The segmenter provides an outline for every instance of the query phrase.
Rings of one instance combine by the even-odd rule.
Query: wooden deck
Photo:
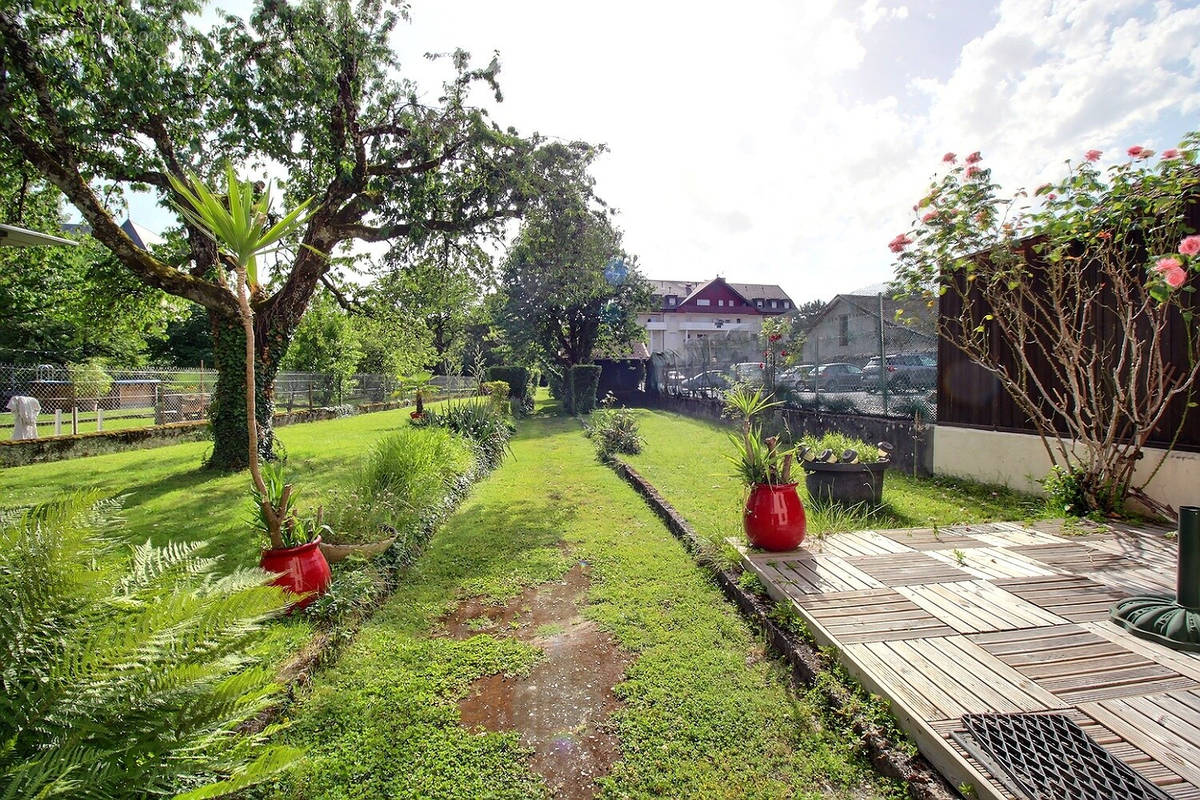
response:
[[[978,797],[1011,800],[1012,796],[949,736],[965,713],[1058,711],[1067,714],[1100,744],[1175,798],[1200,800],[1200,655],[1177,652],[1134,637],[1108,621],[1108,610],[1114,601],[1135,593],[1173,593],[1176,545],[1167,531],[1123,526],[1044,524],[993,523],[941,529],[858,531],[807,542],[799,551],[771,555],[739,547],[744,566],[757,574],[775,600],[793,604],[820,645],[837,647],[844,665],[869,691],[888,699],[898,720],[929,760],[955,785],[970,784]]]

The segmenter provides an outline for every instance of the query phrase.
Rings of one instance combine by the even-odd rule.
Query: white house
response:
[[[778,285],[729,283],[718,277],[707,281],[687,281],[649,280],[655,297],[652,308],[638,315],[639,322],[647,331],[650,352],[682,354],[705,338],[727,337],[735,333],[748,341],[755,340],[766,317],[784,314],[795,307],[791,299]]]

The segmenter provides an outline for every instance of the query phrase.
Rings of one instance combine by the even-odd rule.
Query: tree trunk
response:
[[[245,391],[245,337],[239,319],[225,317],[211,318],[217,376],[209,413],[213,437],[213,451],[206,465],[217,469],[238,470],[248,467]],[[287,346],[287,338],[278,331],[267,330],[265,336],[260,320],[256,320],[256,415],[260,457],[266,460],[275,460],[273,423],[274,407],[274,381]],[[274,342],[276,346],[264,346],[264,340]]]

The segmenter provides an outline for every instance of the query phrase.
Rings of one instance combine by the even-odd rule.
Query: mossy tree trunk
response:
[[[218,375],[209,412],[213,438],[213,450],[207,465],[219,469],[239,470],[248,466],[247,439],[249,435],[246,412],[245,337],[241,322],[235,318],[221,317],[212,320],[215,359]],[[274,383],[289,340],[286,331],[274,330],[256,320],[255,354],[256,414],[260,458],[267,460],[276,458],[273,424],[274,406]]]

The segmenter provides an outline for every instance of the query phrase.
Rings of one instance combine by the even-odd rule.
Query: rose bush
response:
[[[897,254],[896,283],[900,294],[923,296],[932,304],[943,295],[938,331],[976,363],[995,376],[1041,437],[1052,464],[1077,476],[1091,509],[1117,510],[1130,492],[1157,510],[1170,512],[1143,492],[1158,467],[1135,487],[1132,473],[1147,441],[1177,438],[1183,420],[1172,410],[1189,406],[1200,363],[1200,344],[1192,323],[1200,263],[1200,237],[1194,229],[1200,217],[1200,170],[1196,165],[1200,134],[1192,133],[1176,148],[1165,150],[1156,160],[1154,151],[1141,145],[1127,148],[1127,158],[1104,169],[1100,150],[1087,150],[1060,181],[1005,195],[976,151],[960,166],[954,152],[943,155],[946,170],[915,205],[912,228],[894,237],[887,246]],[[1172,325],[1185,331],[1185,361],[1170,352],[1166,339]]]

